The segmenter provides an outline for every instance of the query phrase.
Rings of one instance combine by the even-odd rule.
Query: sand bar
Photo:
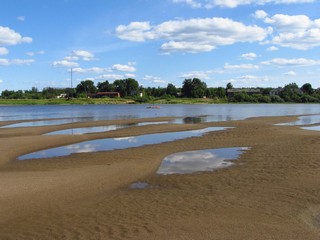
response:
[[[169,124],[152,125],[128,128],[110,132],[68,136],[62,135],[47,136],[42,134],[47,132],[75,127],[99,126],[103,124],[116,124],[130,122],[128,120],[85,122],[54,126],[1,129],[0,134],[0,239],[320,239],[320,143],[319,132],[303,130],[296,126],[277,126],[273,124],[296,120],[296,117],[271,117],[250,119],[239,121],[179,125]],[[128,149],[104,152],[76,154],[66,157],[20,161],[15,160],[20,155],[39,150],[98,138],[132,136],[144,134],[197,129],[211,126],[234,127],[225,131],[213,132],[202,137],[190,138],[173,142]],[[252,147],[232,167],[210,172],[180,175],[156,175],[157,170],[163,158],[174,153],[195,150],[219,148],[226,147]],[[144,182],[151,186],[145,189],[133,189],[128,186],[136,182]],[[168,118],[148,119],[148,121],[164,121]],[[130,121],[142,121],[138,119]]]

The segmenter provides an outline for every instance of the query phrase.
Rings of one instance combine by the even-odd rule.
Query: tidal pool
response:
[[[61,147],[53,148],[32,153],[20,156],[17,160],[24,160],[42,158],[47,158],[63,156],[67,156],[74,153],[85,153],[102,151],[106,151],[118,149],[124,149],[143,146],[146,145],[156,144],[178,140],[193,137],[199,137],[209,132],[225,130],[227,128],[219,127],[210,127],[206,129],[186,131],[151,134],[136,136],[117,138],[110,138],[93,140],[65,146]]]
[[[163,159],[162,164],[161,164],[157,173],[162,175],[175,174],[187,174],[196,172],[211,171],[215,169],[224,168],[231,166],[233,164],[230,160],[236,160],[245,151],[251,149],[247,147],[236,147],[234,148],[208,149],[209,150],[191,151],[178,153],[170,155]]]

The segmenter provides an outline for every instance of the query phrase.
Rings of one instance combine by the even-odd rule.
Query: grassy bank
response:
[[[221,103],[225,103],[224,101],[211,99],[206,99],[200,98],[202,99],[185,98],[155,99],[139,101],[139,99],[117,98],[100,98],[96,99],[84,98],[75,98],[71,99],[0,99],[0,105],[51,105],[74,104],[141,104],[139,103],[148,104],[208,104]]]

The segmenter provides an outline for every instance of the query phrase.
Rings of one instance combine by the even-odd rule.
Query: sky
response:
[[[170,83],[180,88],[185,79],[198,78],[207,83],[207,87],[225,87],[229,81],[236,87],[278,87],[294,82],[301,86],[305,83],[309,83],[315,88],[320,88],[320,0],[98,0],[0,0],[0,92],[4,90],[28,90],[35,87],[41,90],[46,87],[63,88],[77,85],[82,80],[92,80],[96,84],[107,80],[111,83],[116,79],[135,78],[143,87],[165,87]]]

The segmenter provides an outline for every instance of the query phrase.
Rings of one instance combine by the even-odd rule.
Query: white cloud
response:
[[[242,54],[241,57],[247,60],[253,60],[258,57],[256,54],[251,52],[251,53]]]
[[[203,80],[211,78],[210,77],[210,72],[206,71],[193,71],[191,72],[182,74],[180,77],[180,78],[187,79],[198,78]]]
[[[124,78],[135,78],[135,74],[130,73],[126,73],[125,75],[124,73]]]
[[[193,8],[199,8],[203,7],[203,4],[194,0],[173,0],[174,3],[183,3],[188,5]]]
[[[263,19],[267,17],[268,15],[265,11],[261,10],[257,10],[253,16],[258,19]]]
[[[1,47],[0,48],[0,55],[7,55],[9,52],[7,48]]]
[[[33,59],[15,59],[11,60],[11,63],[15,65],[29,65],[35,62],[35,60]]]
[[[115,64],[112,66],[112,70],[126,72],[135,72],[136,70],[137,69],[133,66],[129,64],[127,65]]]
[[[41,55],[45,54],[45,51],[41,50],[42,51],[34,52],[26,52],[25,54],[32,57],[33,56],[37,55]]]
[[[32,42],[32,38],[28,37],[23,37],[18,33],[11,29],[7,27],[0,26],[0,46],[11,45],[16,45],[22,43],[30,43]]]
[[[21,16],[17,17],[17,20],[20,21],[25,21],[25,16]]]
[[[286,73],[283,75],[292,76],[296,76],[297,75],[296,72],[292,71],[290,71]]]
[[[83,68],[77,67],[79,68],[74,68],[71,70],[75,73],[83,74],[92,73],[100,74],[106,72],[111,72],[111,70],[107,68],[94,67],[90,68]]]
[[[233,65],[229,65],[231,64],[226,63],[224,67],[224,69],[231,70],[246,70],[259,69],[259,66],[258,65],[250,64],[245,64]]]
[[[303,58],[288,59],[284,58],[274,58],[274,59],[267,61],[262,62],[261,64],[266,65],[286,66],[307,66],[320,65],[320,60],[307,59]]]
[[[54,61],[53,64],[54,67],[78,67],[79,65],[78,63],[70,61],[64,60],[60,60],[62,61]]]
[[[73,50],[71,57],[73,57],[86,61],[91,61],[95,59],[94,56],[94,54],[88,51],[82,50],[75,50],[74,52]]]
[[[3,83],[3,80],[0,79],[0,84]]]
[[[281,14],[277,14],[273,16],[265,18],[265,23],[273,25],[275,36],[271,40],[266,42],[284,47],[288,47],[297,49],[302,50],[307,50],[320,45],[320,19],[311,20],[308,16],[304,15],[293,15],[293,16]]]
[[[172,0],[174,4],[175,3],[183,3],[189,5],[190,7],[197,8],[205,8],[209,9],[214,7],[218,7],[233,8],[243,5],[247,5],[254,4],[258,5],[271,4],[290,4],[307,3],[311,3],[317,1],[315,0]]]
[[[179,42],[172,41],[165,43],[161,46],[161,50],[165,53],[181,52],[192,53],[209,52],[216,48],[215,47],[208,44],[196,45],[195,43],[191,42]]]
[[[127,75],[115,74],[105,74],[98,76],[93,79],[96,80],[116,80],[128,78],[128,77],[125,76]]]
[[[143,80],[150,82],[154,84],[161,84],[165,85],[169,83],[169,82],[159,77],[149,75],[145,75],[143,78]]]
[[[238,86],[239,87],[246,87],[250,86],[252,87],[265,85],[263,84],[271,81],[271,79],[267,76],[259,76],[249,75],[245,75],[239,77],[230,79],[225,82],[230,82],[233,84]]]
[[[166,53],[179,52],[195,53],[212,51],[214,49],[218,46],[231,45],[240,42],[257,42],[265,40],[270,32],[270,29],[266,29],[253,25],[246,25],[240,22],[237,22],[227,18],[193,18],[195,19],[183,20],[177,20],[167,21],[155,26],[151,26],[149,22],[133,22],[126,26],[125,25],[121,25],[116,28],[116,33],[119,38],[125,40],[140,42],[151,40],[162,40],[166,42],[161,45],[161,50]]]
[[[0,65],[4,66],[15,65],[29,65],[35,62],[35,60],[31,59],[0,59]]]
[[[274,46],[270,46],[272,47],[267,48],[267,51],[276,51],[280,49]]]
[[[0,64],[1,66],[5,66],[10,65],[9,60],[7,59],[0,59]]]

